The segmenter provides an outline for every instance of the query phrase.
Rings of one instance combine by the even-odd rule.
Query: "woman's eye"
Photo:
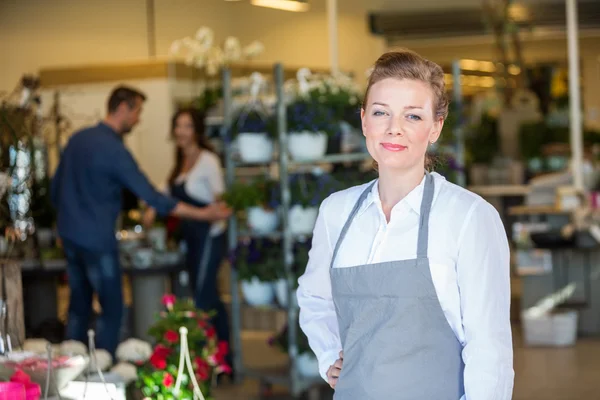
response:
[[[412,114],[410,114],[409,113],[408,118],[415,121],[419,121],[423,119],[420,116]]]
[[[377,110],[373,112],[373,115],[376,116],[381,116],[385,115],[385,112],[383,111]]]

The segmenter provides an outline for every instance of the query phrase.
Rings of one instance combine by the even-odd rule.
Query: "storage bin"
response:
[[[577,336],[578,316],[578,312],[574,310],[561,310],[539,316],[533,316],[525,311],[521,315],[521,319],[523,330],[524,341],[527,346],[539,346],[560,347],[571,346],[575,344]]]

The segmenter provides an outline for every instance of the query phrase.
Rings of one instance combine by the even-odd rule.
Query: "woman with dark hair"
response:
[[[204,127],[204,116],[195,109],[181,109],[172,117],[172,137],[176,145],[175,164],[168,178],[167,190],[171,196],[197,206],[203,206],[219,201],[225,189],[223,174],[219,158],[215,153],[213,147],[206,137]],[[182,236],[187,248],[186,263],[190,278],[191,286],[194,292],[194,299],[197,307],[203,310],[213,310],[217,312],[212,322],[216,330],[219,340],[229,343],[229,325],[227,312],[218,292],[217,278],[219,267],[224,257],[226,249],[225,237],[226,221],[213,223],[201,221],[182,220],[180,225]],[[144,224],[149,227],[154,221],[155,211],[149,208],[144,216]]]

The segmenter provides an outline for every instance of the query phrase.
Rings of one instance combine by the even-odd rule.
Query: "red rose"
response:
[[[216,369],[217,373],[222,373],[231,374],[232,372],[232,370],[230,366],[226,364],[220,364]]]
[[[203,329],[206,329],[208,326],[207,322],[204,320],[199,320],[198,322],[198,326]]]
[[[155,355],[161,358],[166,358],[170,355],[171,351],[169,348],[161,344],[159,344],[155,346],[153,355]]]
[[[229,347],[228,342],[224,341],[219,341],[218,344],[218,348],[217,352],[220,354],[221,354],[225,355],[229,353]]]
[[[166,368],[167,364],[166,359],[170,354],[171,350],[165,346],[161,345],[157,345],[154,349],[153,353],[149,360],[152,366],[156,369],[162,370]]]
[[[164,338],[165,340],[170,343],[177,343],[179,339],[179,336],[177,332],[173,330],[169,330],[165,333]]]
[[[176,299],[175,295],[169,294],[165,294],[162,299],[162,304],[166,306],[168,308],[167,309],[171,310],[176,301]]]
[[[196,374],[197,378],[201,381],[205,381],[208,380],[209,376],[210,368],[209,364],[203,359],[200,357],[196,357],[195,362],[197,367],[196,370]]]
[[[166,358],[164,358],[160,357],[155,354],[153,354],[150,358],[150,362],[152,366],[156,369],[160,370],[164,370],[167,366]]]
[[[216,329],[215,331],[214,327],[210,327],[206,330],[206,334],[207,338],[211,339],[215,337],[216,335]]]
[[[174,379],[173,376],[168,373],[165,373],[163,380],[163,386],[167,388],[171,387],[174,383]]]

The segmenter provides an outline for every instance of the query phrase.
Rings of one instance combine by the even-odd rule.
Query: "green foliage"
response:
[[[466,151],[469,157],[469,163],[473,163],[490,164],[495,156],[499,151],[500,147],[499,137],[497,133],[497,121],[495,118],[488,115],[483,115],[479,125],[472,126],[466,131],[465,143]]]
[[[255,207],[259,206],[267,208],[274,208],[275,202],[277,202],[277,183],[270,179],[264,177],[260,177],[248,183],[238,181],[232,184],[222,196],[223,201],[236,211],[242,211],[251,207]]]
[[[238,270],[240,280],[244,280],[248,281],[255,277],[262,282],[272,282],[281,277],[281,272],[283,269],[283,251],[281,241],[268,238],[254,238],[252,239],[245,239],[240,241],[235,251],[234,260],[235,265]]]
[[[305,208],[310,207],[318,207],[322,202],[326,198],[333,193],[340,190],[342,187],[341,183],[336,180],[329,174],[314,175],[309,173],[297,174],[290,177],[290,185],[291,201],[292,205],[299,205]]]

